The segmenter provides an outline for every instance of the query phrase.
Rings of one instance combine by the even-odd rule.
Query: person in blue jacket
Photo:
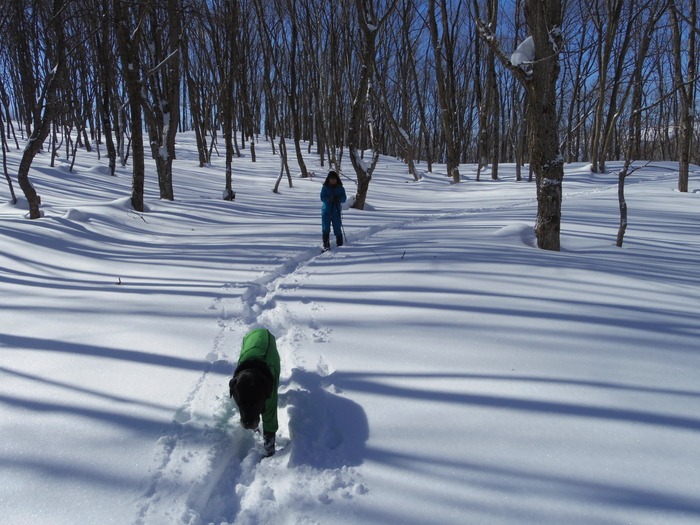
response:
[[[322,229],[323,245],[324,251],[330,249],[330,229],[332,224],[334,233],[336,237],[337,246],[343,246],[343,240],[341,218],[341,204],[347,201],[346,192],[336,171],[330,171],[324,183],[320,194],[320,198],[323,203],[322,210]]]

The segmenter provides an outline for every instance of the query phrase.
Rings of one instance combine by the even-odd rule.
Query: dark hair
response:
[[[325,181],[324,181],[323,185],[326,186],[330,185],[331,181],[331,178],[334,177],[338,182],[338,186],[342,186],[344,182],[340,180],[340,177],[336,171],[330,170],[332,171],[329,171]]]
[[[338,185],[341,186],[343,185],[341,180],[337,172],[333,170],[330,170],[323,184],[324,186],[328,186],[330,183],[330,178],[334,177],[338,180]]]

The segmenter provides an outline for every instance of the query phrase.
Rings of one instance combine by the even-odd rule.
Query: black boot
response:
[[[337,246],[339,247],[343,246],[343,237],[341,234],[340,236],[336,236],[336,238]]]
[[[330,250],[330,234],[328,233],[324,233],[322,234],[323,238],[323,250],[325,251]]]
[[[264,443],[265,457],[270,457],[275,454],[275,433],[271,432],[264,432]]]

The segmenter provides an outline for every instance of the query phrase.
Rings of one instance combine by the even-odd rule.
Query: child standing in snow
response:
[[[320,194],[320,198],[323,203],[322,210],[322,229],[323,245],[324,251],[330,249],[330,229],[332,224],[334,233],[336,237],[337,246],[343,246],[343,241],[341,219],[341,205],[347,200],[345,190],[336,171],[330,171],[324,183]]]

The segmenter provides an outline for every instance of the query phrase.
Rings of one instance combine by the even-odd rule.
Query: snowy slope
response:
[[[42,198],[45,218],[29,222],[21,205],[0,204],[0,522],[11,524],[125,523],[140,524],[578,523],[691,524],[700,521],[700,354],[700,242],[698,238],[698,168],[691,177],[691,194],[678,194],[674,164],[654,164],[636,172],[629,181],[630,226],[623,249],[614,248],[617,220],[616,174],[592,175],[585,165],[566,166],[562,252],[544,252],[534,248],[535,185],[514,180],[512,167],[501,167],[502,180],[454,185],[440,172],[414,182],[400,162],[383,157],[370,188],[367,210],[343,212],[349,245],[320,256],[319,195],[324,170],[312,154],[307,159],[318,176],[272,194],[279,163],[263,142],[256,147],[260,160],[236,159],[233,203],[222,201],[222,160],[199,169],[191,136],[180,136],[175,176],[175,202],[159,201],[152,168],[148,174],[147,213],[139,214],[129,209],[130,179],[128,166],[111,179],[94,154],[80,153],[75,174],[38,157],[30,176]],[[261,461],[260,437],[240,428],[227,388],[243,334],[259,326],[276,334],[282,359],[278,455]],[[12,151],[9,168],[14,171],[20,155]],[[3,202],[10,200],[6,186],[0,186]]]

